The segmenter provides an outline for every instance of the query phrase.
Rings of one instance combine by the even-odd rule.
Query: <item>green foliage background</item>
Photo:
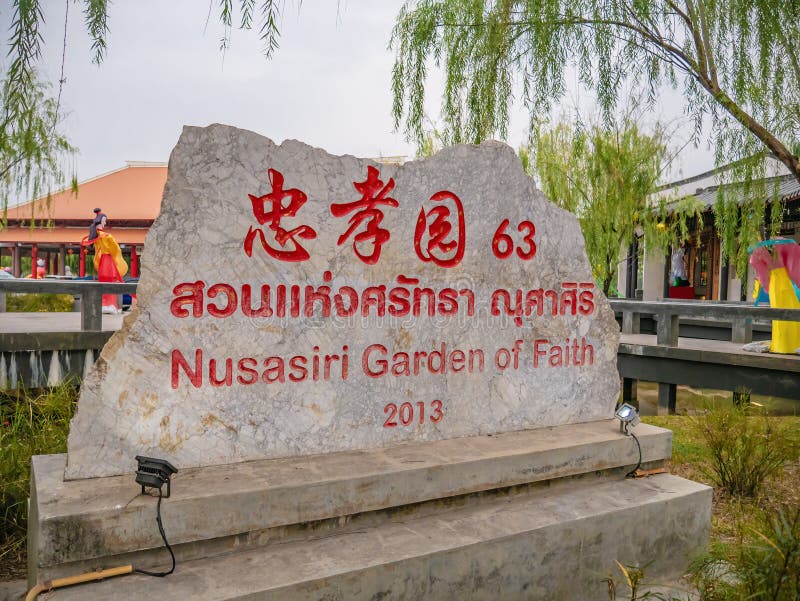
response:
[[[673,245],[685,238],[688,231],[687,221],[692,218],[702,223],[701,208],[690,200],[668,205],[665,196],[653,207],[649,202],[663,171],[667,157],[667,132],[657,124],[650,133],[643,131],[633,118],[627,117],[619,121],[614,120],[610,127],[598,125],[581,128],[562,122],[551,128],[538,128],[529,152],[525,149],[521,155],[524,167],[537,175],[543,191],[549,199],[579,217],[589,260],[595,277],[607,296],[617,276],[620,259],[638,236],[644,236],[647,252],[664,254]]]

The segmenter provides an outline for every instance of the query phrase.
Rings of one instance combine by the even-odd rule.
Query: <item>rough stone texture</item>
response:
[[[313,538],[311,523],[332,519],[337,530],[341,516],[359,516],[359,526],[384,522],[388,517],[378,511],[400,507],[403,515],[411,513],[415,504],[548,480],[623,468],[625,472],[638,461],[638,453],[633,438],[622,435],[612,420],[487,436],[400,445],[396,448],[341,452],[308,457],[253,461],[230,466],[213,466],[182,471],[174,477],[171,497],[164,501],[162,512],[169,539],[180,562],[258,546],[291,537],[294,524],[302,524],[301,534]],[[62,482],[66,455],[34,456],[32,471],[31,515],[29,521],[29,577],[33,583],[106,566],[130,564],[145,568],[160,566],[164,561],[163,543],[153,522],[153,498],[139,495],[140,489],[129,475]],[[636,429],[645,465],[657,465],[670,457],[672,432],[642,423]],[[362,518],[368,511],[377,513],[371,521]],[[327,524],[316,528],[327,532]]]
[[[66,478],[75,479],[133,472],[137,454],[165,457],[179,468],[395,445],[407,441],[427,441],[591,421],[610,416],[619,390],[616,362],[618,327],[603,293],[595,289],[592,315],[551,315],[549,301],[543,315],[522,316],[520,326],[509,315],[491,316],[491,298],[495,289],[508,289],[514,305],[516,290],[551,289],[563,297],[564,284],[593,282],[576,218],[549,203],[523,171],[511,147],[497,143],[449,148],[426,160],[379,168],[383,183],[394,177],[396,208],[381,205],[389,238],[376,265],[367,265],[355,256],[352,237],[337,245],[353,214],[333,218],[330,203],[349,203],[361,198],[353,183],[366,181],[369,161],[349,156],[336,157],[293,140],[278,145],[252,132],[216,125],[205,128],[186,127],[171,157],[161,213],[148,234],[136,309],[107,345],[84,385],[69,437]],[[369,286],[396,287],[398,275],[420,278],[419,287],[473,289],[476,315],[467,317],[461,296],[458,315],[427,317],[423,300],[421,317],[377,317],[373,307],[367,316],[321,318],[318,303],[313,317],[246,317],[239,307],[231,317],[217,318],[204,309],[201,317],[178,318],[169,311],[175,286],[183,282],[228,283],[236,290],[240,306],[243,283],[253,286],[256,307],[261,284],[277,285],[322,286],[324,272],[332,272],[332,294],[349,285],[360,293]],[[249,227],[258,227],[248,194],[260,196],[271,192],[266,170],[277,169],[285,178],[284,189],[299,188],[309,197],[295,217],[280,222],[286,230],[309,224],[318,234],[314,240],[301,240],[311,259],[294,263],[272,260],[256,240],[251,258],[242,249]],[[459,266],[447,270],[418,258],[412,241],[421,205],[430,210],[432,193],[449,189],[462,200],[466,222],[465,254]],[[482,373],[430,374],[424,366],[419,376],[367,378],[362,368],[362,353],[372,343],[386,346],[389,360],[394,352],[437,351],[443,342],[450,350],[483,349],[486,363]],[[342,345],[348,345],[349,375],[345,382],[335,362],[330,381],[238,384],[240,358],[255,358],[260,376],[267,357],[313,356],[315,345],[322,354],[342,354]],[[535,226],[536,257],[496,259],[491,250],[492,237],[505,218],[510,220],[508,231],[524,252],[517,224],[529,219]],[[544,349],[576,339],[593,347],[593,365],[550,367],[546,354],[533,368],[534,341],[540,338]],[[193,370],[196,348],[203,351],[202,386],[195,388],[180,368],[177,389],[171,384],[173,350],[179,350]],[[384,427],[386,403],[410,403],[415,412],[409,426]],[[521,340],[519,369],[498,370],[493,359],[499,347],[511,347]],[[232,358],[232,385],[216,387],[209,384],[209,361],[216,359],[218,378],[224,378],[226,359]],[[431,422],[434,400],[442,401],[443,419]],[[224,294],[203,301],[225,308]],[[419,424],[418,402],[425,403],[426,418]],[[361,243],[359,252],[369,255],[370,243]],[[368,223],[361,223],[352,234],[361,233]]]
[[[689,555],[708,544],[712,488],[666,474],[640,480],[612,479],[578,485],[571,480],[552,487],[419,518],[396,517],[373,528],[360,528],[329,536],[179,564],[176,573],[163,580],[136,575],[54,592],[49,599],[60,601],[93,599],[143,601],[159,598],[210,600],[291,601],[464,600],[509,601],[539,599],[571,601],[596,601],[607,597],[606,576],[619,573],[615,562],[646,566],[648,581],[663,582],[682,574]]]

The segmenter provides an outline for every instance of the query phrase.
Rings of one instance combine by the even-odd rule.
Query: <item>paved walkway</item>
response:
[[[26,580],[13,580],[15,581],[0,582],[0,601],[24,601],[28,589]],[[43,594],[41,598],[45,598]]]
[[[81,314],[77,312],[47,313],[31,313],[1,312],[0,317],[0,333],[28,333],[81,331]],[[112,331],[120,329],[123,318],[127,313],[117,315],[102,315],[103,330]]]

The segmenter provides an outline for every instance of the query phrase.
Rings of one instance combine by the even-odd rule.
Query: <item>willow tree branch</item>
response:
[[[692,23],[688,15],[683,11],[680,8],[676,3],[671,0],[667,0],[667,3],[675,12],[687,25],[687,26],[692,27]]]
[[[748,113],[714,82],[700,78],[699,82],[730,115],[747,129],[769,149],[773,155],[787,167],[792,175],[800,182],[800,160],[774,135]]]
[[[700,23],[701,35],[707,63],[709,79],[718,86],[717,71],[716,64],[713,55],[713,46],[710,38],[707,20],[706,12],[704,7],[703,0],[698,0],[698,12]]]

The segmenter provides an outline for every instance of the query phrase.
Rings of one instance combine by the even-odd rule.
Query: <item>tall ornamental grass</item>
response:
[[[70,420],[77,402],[78,388],[70,383],[64,384],[37,394],[29,391],[0,392],[0,562],[10,560],[12,555],[18,555],[24,550],[27,525],[27,501],[30,483],[30,461],[32,455],[66,452],[66,443]]]
[[[700,468],[716,485],[732,495],[752,497],[757,493],[766,479],[778,473],[796,453],[784,427],[765,413],[753,407],[732,405],[734,406],[715,406],[694,420],[694,427],[708,448],[709,461]]]

